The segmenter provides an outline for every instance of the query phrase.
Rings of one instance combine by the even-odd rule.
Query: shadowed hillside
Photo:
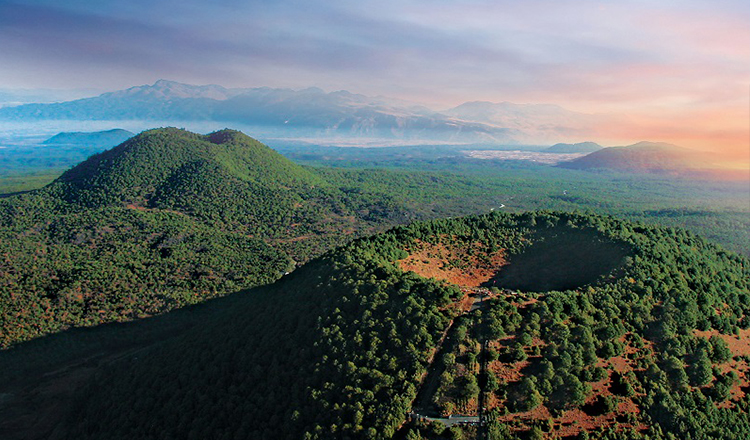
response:
[[[519,253],[508,256],[508,264],[500,269],[496,277],[485,285],[534,292],[541,292],[553,290],[571,290],[593,283],[603,276],[612,275],[614,270],[621,267],[630,253],[627,245],[609,240],[592,230],[582,230],[561,226],[555,226],[548,230],[540,231],[537,235],[530,237],[531,243]]]
[[[298,438],[320,439],[457,438],[601,438],[616,439],[727,438],[748,435],[748,377],[750,293],[748,262],[681,230],[644,226],[607,217],[553,212],[499,214],[417,223],[355,242],[330,252],[273,284],[170,315],[120,328],[104,327],[51,337],[65,344],[47,344],[43,339],[0,353],[1,434],[7,439]],[[528,294],[475,287],[469,290],[402,271],[400,264],[413,250],[465,249],[464,253],[441,253],[456,264],[467,254],[477,263],[500,252],[518,256],[556,235],[571,234],[570,244],[586,240],[626,244],[632,254],[617,277],[601,279],[572,290]],[[426,399],[446,414],[481,414],[486,425],[444,427],[443,422],[407,421],[407,414],[428,380]],[[602,259],[595,252],[579,258]]]

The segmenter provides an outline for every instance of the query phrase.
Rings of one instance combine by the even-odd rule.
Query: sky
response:
[[[605,129],[615,137],[671,142],[690,147],[710,150],[731,160],[750,160],[750,3],[746,0],[679,0],[627,1],[535,0],[517,1],[411,0],[357,1],[329,0],[219,1],[173,0],[56,0],[0,1],[0,88],[41,88],[114,90],[150,83],[162,78],[193,84],[218,84],[228,87],[320,87],[328,91],[345,89],[357,93],[388,96],[429,104],[438,109],[473,101],[557,104],[574,111],[622,115],[621,122]]]

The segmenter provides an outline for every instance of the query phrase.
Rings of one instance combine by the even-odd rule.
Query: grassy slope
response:
[[[0,176],[0,198],[7,197],[14,194],[24,192],[35,190],[47,185],[59,177],[65,171],[61,169],[48,169],[48,170],[28,172],[22,171]]]

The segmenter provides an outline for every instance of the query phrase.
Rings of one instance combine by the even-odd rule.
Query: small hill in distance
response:
[[[239,186],[256,194],[264,189],[288,192],[292,189],[303,190],[323,182],[307,170],[294,164],[263,144],[237,131],[223,130],[205,136],[174,128],[166,128],[146,131],[112,149],[93,156],[62,175],[51,187],[69,201],[75,201],[90,206],[133,204],[154,208],[179,203],[172,199],[180,199],[182,205],[192,204],[197,196],[213,206],[219,194],[234,194]],[[249,201],[254,197],[241,197],[237,199]],[[186,194],[191,194],[190,201],[184,200]]]
[[[61,144],[72,145],[80,145],[102,147],[109,147],[117,145],[136,135],[129,131],[121,129],[112,129],[110,130],[91,132],[61,132],[42,142],[44,145],[57,145]]]
[[[579,158],[566,162],[562,162],[558,166],[563,168],[585,170],[597,170],[604,169],[635,173],[651,173],[696,178],[731,180],[747,179],[746,173],[740,173],[728,170],[724,170],[713,164],[711,159],[704,153],[667,143],[643,141],[629,146],[604,148]]]
[[[581,142],[573,144],[567,143],[558,143],[544,150],[545,152],[554,153],[591,153],[600,150],[604,147],[594,142]]]
[[[108,150],[91,156],[40,190],[0,200],[0,247],[7,251],[0,276],[0,347],[70,326],[85,326],[160,313],[244,288],[272,282],[300,261],[330,246],[324,241],[355,233],[368,222],[361,217],[375,218],[383,198],[363,192],[356,205],[349,203],[344,193],[307,168],[296,165],[263,144],[239,132],[225,129],[205,136],[174,128],[147,130]],[[41,321],[35,309],[45,307],[50,313]]]

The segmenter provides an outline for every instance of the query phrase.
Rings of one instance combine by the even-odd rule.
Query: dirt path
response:
[[[412,403],[411,413],[416,415],[427,416],[427,419],[441,421],[451,421],[445,425],[449,426],[459,422],[453,420],[456,418],[441,418],[439,414],[435,413],[431,400],[438,388],[440,383],[440,378],[444,370],[442,363],[434,363],[435,359],[441,359],[444,354],[452,351],[453,347],[451,343],[456,340],[452,337],[456,319],[451,321],[431,359],[422,380],[419,385],[419,390],[415,399]],[[472,297],[474,301],[468,302],[460,301],[464,304],[463,313],[464,315],[479,309],[484,305],[484,293],[486,289],[477,289],[473,293],[483,293]],[[481,416],[481,405],[480,407],[480,418]],[[478,423],[479,418],[475,419]],[[464,306],[468,303],[468,307]]]
[[[485,400],[485,391],[487,379],[487,361],[488,357],[487,350],[488,342],[483,336],[480,345],[479,360],[480,358],[479,386],[478,411],[479,426],[477,434],[477,440],[481,440],[487,438],[485,414],[486,401]],[[475,304],[477,309],[481,309],[487,304],[484,300],[487,295],[483,292],[479,296],[479,302]],[[480,335],[484,335],[485,333],[480,327],[479,332]]]

